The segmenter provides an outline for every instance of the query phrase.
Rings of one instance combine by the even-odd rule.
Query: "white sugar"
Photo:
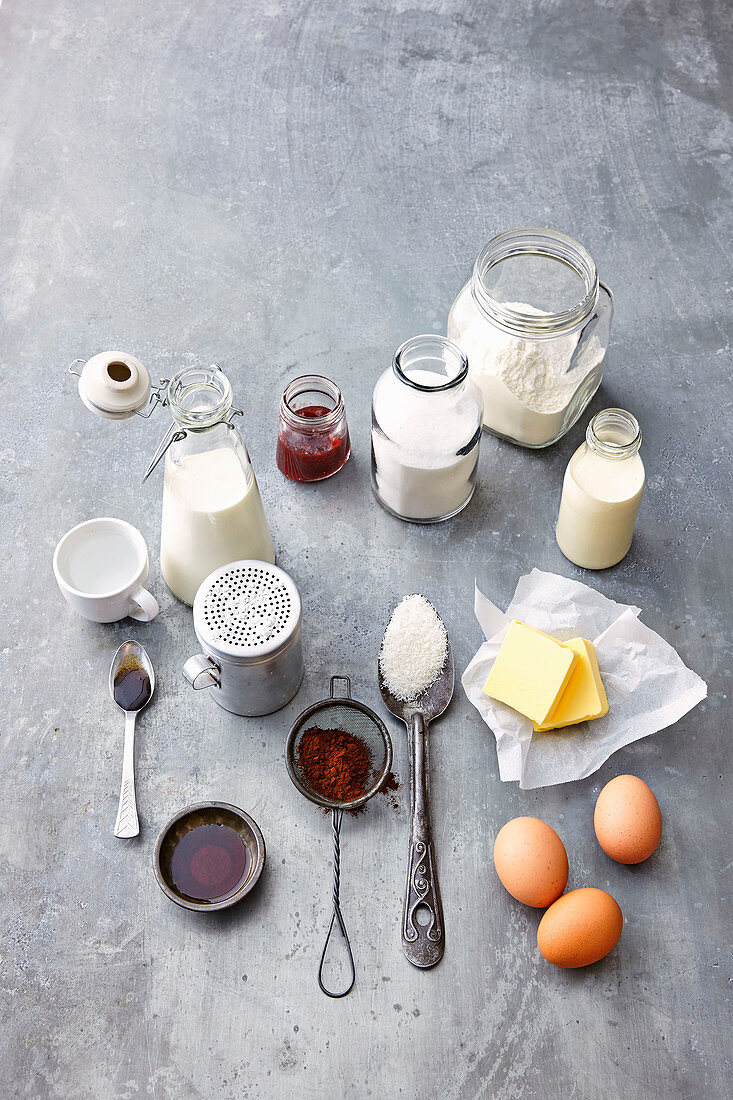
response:
[[[433,606],[422,595],[412,594],[405,597],[396,608],[385,631],[379,658],[379,664],[383,679],[389,691],[398,699],[411,702],[435,681],[445,662],[448,642],[444,626]]]

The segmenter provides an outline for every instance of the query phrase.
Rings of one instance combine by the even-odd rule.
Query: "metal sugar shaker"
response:
[[[203,652],[189,658],[183,666],[183,676],[195,690],[210,689],[217,704],[232,713],[248,716],[260,716],[279,710],[295,696],[302,682],[304,669],[301,634],[302,609],[299,593],[291,577],[278,567],[260,560],[243,560],[230,563],[214,571],[201,585],[194,599],[193,610],[194,628]]]

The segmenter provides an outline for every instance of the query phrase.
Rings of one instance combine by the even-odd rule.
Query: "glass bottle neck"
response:
[[[395,353],[393,361],[393,371],[399,381],[417,391],[425,393],[440,392],[456,389],[465,381],[468,373],[468,360],[456,343],[442,335],[424,334],[412,338],[403,343]]]
[[[591,420],[586,431],[586,443],[593,452],[604,458],[619,460],[630,458],[639,451],[642,439],[641,429],[635,417],[626,410],[613,408],[600,411]]]
[[[217,366],[213,365],[207,368],[191,367],[185,368],[174,375],[168,386],[167,397],[168,408],[175,423],[188,431],[202,431],[226,420],[231,410],[233,398],[231,386],[227,378]]]
[[[288,384],[281,399],[280,414],[284,421],[292,428],[313,433],[328,431],[344,417],[344,403],[339,389],[331,380],[319,375],[304,375],[296,378]]]

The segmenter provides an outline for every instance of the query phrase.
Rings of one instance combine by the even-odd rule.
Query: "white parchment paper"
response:
[[[673,724],[708,695],[706,683],[686,666],[668,643],[639,620],[640,608],[615,602],[580,582],[536,569],[520,578],[510,605],[504,614],[476,588],[474,610],[486,639],[464,672],[462,682],[466,694],[495,735],[501,780],[518,781],[521,788],[529,789],[583,779],[597,770],[616,750]],[[579,635],[593,641],[610,709],[603,718],[556,731],[534,734],[531,721],[481,691],[509,625],[515,619],[552,634],[560,642]]]

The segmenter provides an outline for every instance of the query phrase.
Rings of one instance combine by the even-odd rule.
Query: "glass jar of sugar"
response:
[[[468,377],[468,360],[456,343],[439,335],[421,335],[404,342],[395,354],[391,368],[383,373],[375,386],[372,408],[372,486],[377,499],[384,508],[400,519],[421,523],[431,523],[447,519],[459,512],[467,505],[474,491],[482,427],[482,402],[480,392]]]
[[[498,436],[525,447],[543,448],[560,439],[579,418],[602,380],[602,364],[609,341],[613,306],[612,293],[600,282],[596,265],[587,250],[572,238],[550,229],[516,229],[493,238],[482,250],[475,263],[472,277],[459,293],[448,314],[447,333],[469,358],[471,379],[482,389],[485,427]]]

